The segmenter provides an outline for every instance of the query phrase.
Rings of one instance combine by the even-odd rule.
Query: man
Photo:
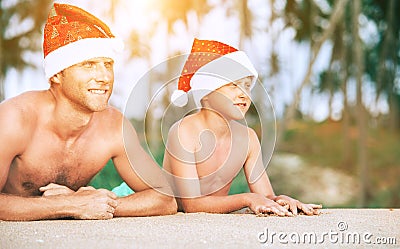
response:
[[[45,72],[50,84],[49,90],[23,93],[0,104],[0,220],[28,220],[51,219],[69,217],[77,219],[109,219],[116,216],[142,216],[174,214],[177,207],[169,187],[159,168],[141,147],[134,129],[121,113],[107,104],[112,92],[114,79],[113,65],[115,53],[122,48],[123,44],[110,31],[106,24],[87,12],[74,6],[54,3],[45,26],[43,47]],[[105,165],[111,158],[117,170],[123,179],[136,193],[123,198],[117,198],[111,191],[86,187],[89,182]],[[136,168],[141,172],[138,176]]]
[[[186,62],[178,82],[178,88],[172,96],[173,103],[179,106],[185,106],[188,100],[188,92],[192,95],[198,111],[181,119],[170,128],[163,164],[165,170],[171,174],[170,179],[179,205],[179,209],[185,212],[198,212],[227,213],[248,207],[256,214],[265,213],[273,213],[280,216],[292,216],[300,212],[310,215],[318,214],[322,205],[306,204],[285,195],[275,195],[268,177],[264,169],[261,154],[261,147],[256,134],[254,130],[238,122],[243,119],[251,104],[250,93],[258,74],[245,53],[221,42],[195,39],[191,53]],[[232,195],[228,195],[233,179],[243,167],[250,192]]]

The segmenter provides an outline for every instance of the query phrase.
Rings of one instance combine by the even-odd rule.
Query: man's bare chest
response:
[[[42,137],[42,139],[33,139],[22,154],[15,157],[10,168],[8,180],[4,189],[8,192],[13,192],[14,194],[29,195],[41,195],[39,188],[50,183],[54,183],[66,186],[74,190],[76,190],[83,186],[87,185],[91,179],[107,162],[110,158],[110,153],[106,151],[99,141],[78,141],[73,144],[69,144],[61,142],[57,139]]]

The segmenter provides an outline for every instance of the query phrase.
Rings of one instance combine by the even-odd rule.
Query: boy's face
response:
[[[209,107],[218,112],[225,117],[229,119],[236,120],[243,119],[250,106],[251,102],[250,96],[252,81],[252,77],[247,77],[228,84],[221,87],[209,94],[205,97]]]
[[[108,101],[112,92],[114,79],[113,64],[113,60],[109,58],[93,58],[70,67],[64,70],[59,74],[58,79],[62,92],[70,101],[84,109],[91,111],[103,111],[108,105]]]

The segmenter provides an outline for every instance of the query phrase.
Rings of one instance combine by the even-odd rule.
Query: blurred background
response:
[[[110,26],[115,35],[120,36],[125,42],[125,51],[115,64],[115,88],[110,103],[125,113],[137,130],[143,145],[161,166],[164,146],[159,126],[165,109],[169,103],[169,89],[160,94],[159,89],[168,81],[175,80],[183,65],[183,61],[169,59],[189,52],[194,38],[217,40],[228,44],[246,52],[260,74],[260,82],[267,90],[275,111],[276,120],[276,143],[273,155],[267,169],[276,194],[286,194],[307,202],[321,203],[326,207],[400,207],[400,15],[400,1],[393,0],[171,0],[68,0],[55,2],[68,3],[81,7],[97,16]],[[47,89],[49,85],[44,78],[42,45],[44,24],[53,1],[47,0],[0,0],[0,102],[28,90]],[[92,182],[93,186],[111,189],[122,182],[110,161]],[[234,181],[231,193],[249,191],[242,171]],[[127,100],[133,91],[139,97],[127,108]],[[253,107],[248,114],[250,121],[257,112]],[[259,124],[248,122],[260,134]],[[256,101],[262,101],[263,96],[253,96]],[[158,99],[149,104],[157,92]]]

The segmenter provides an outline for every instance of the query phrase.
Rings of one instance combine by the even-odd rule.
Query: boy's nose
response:
[[[247,98],[249,97],[247,92],[243,89],[240,87],[236,87],[237,95],[238,97],[243,98]]]

